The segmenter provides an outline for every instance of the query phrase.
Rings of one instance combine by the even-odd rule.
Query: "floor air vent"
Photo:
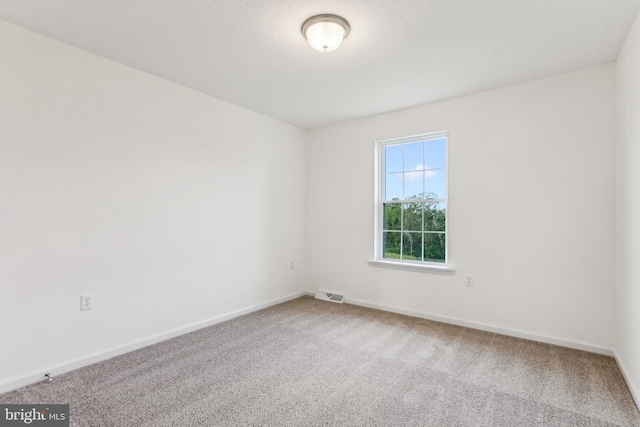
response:
[[[341,303],[343,303],[344,299],[344,294],[342,294],[331,292],[320,290],[318,290],[315,295],[315,298],[318,299],[334,302]]]

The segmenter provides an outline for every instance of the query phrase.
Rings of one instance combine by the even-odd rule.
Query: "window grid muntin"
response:
[[[386,257],[385,233],[400,233],[400,261],[408,263],[415,263],[431,265],[448,265],[448,215],[449,211],[448,196],[448,173],[449,169],[448,158],[448,132],[446,131],[378,142],[378,187],[377,202],[376,239],[376,259],[395,259]],[[384,206],[393,203],[403,205],[407,203],[445,203],[444,222],[444,231],[432,230],[424,231],[424,209],[422,213],[422,231],[420,231],[422,240],[421,261],[408,260],[403,258],[403,252],[404,246],[403,241],[405,232],[417,232],[410,230],[404,230],[404,210],[401,208],[400,230],[387,230],[385,227]],[[446,197],[441,197],[429,199],[406,199],[404,177],[406,166],[405,146],[409,144],[422,141],[423,147],[423,171],[444,171],[445,175],[444,189]],[[396,171],[388,174],[385,169],[386,161],[386,148],[402,145],[402,174],[403,178],[402,189],[402,200],[386,199],[386,176],[392,174],[400,174]],[[424,246],[425,234],[439,234],[444,235],[444,261],[425,261]],[[427,142],[435,141],[444,139],[445,168],[439,167],[431,168],[427,167]],[[423,175],[423,196],[426,189],[426,177]]]

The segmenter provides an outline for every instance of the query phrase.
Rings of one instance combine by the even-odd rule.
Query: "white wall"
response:
[[[0,21],[0,343],[0,383],[65,363],[190,324],[286,296],[304,289],[305,173],[305,131],[115,63]],[[95,309],[80,313],[80,293],[94,292]],[[289,270],[291,259],[297,268]]]
[[[638,17],[618,58],[617,70],[617,199],[616,234],[617,238],[616,293],[616,349],[618,353],[618,360],[623,366],[627,381],[640,406],[640,17]]]
[[[309,290],[321,288],[346,292],[347,299],[486,325],[609,350],[613,344],[614,216],[614,65],[606,65],[523,84],[317,129],[309,132],[307,151],[307,261]],[[450,187],[450,256],[457,269],[454,276],[376,268],[365,262],[373,257],[374,141],[449,129]],[[475,275],[475,288],[463,285],[463,274]]]

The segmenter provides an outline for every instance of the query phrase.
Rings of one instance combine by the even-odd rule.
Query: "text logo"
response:
[[[69,404],[54,404],[50,405],[38,404],[0,404],[0,427],[32,426],[45,427],[69,427]]]

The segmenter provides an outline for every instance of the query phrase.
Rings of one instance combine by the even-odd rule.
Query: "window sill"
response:
[[[369,264],[374,267],[388,268],[415,271],[427,273],[446,274],[453,274],[455,271],[455,267],[451,265],[442,266],[432,265],[426,265],[411,263],[407,263],[382,260],[368,260]]]

